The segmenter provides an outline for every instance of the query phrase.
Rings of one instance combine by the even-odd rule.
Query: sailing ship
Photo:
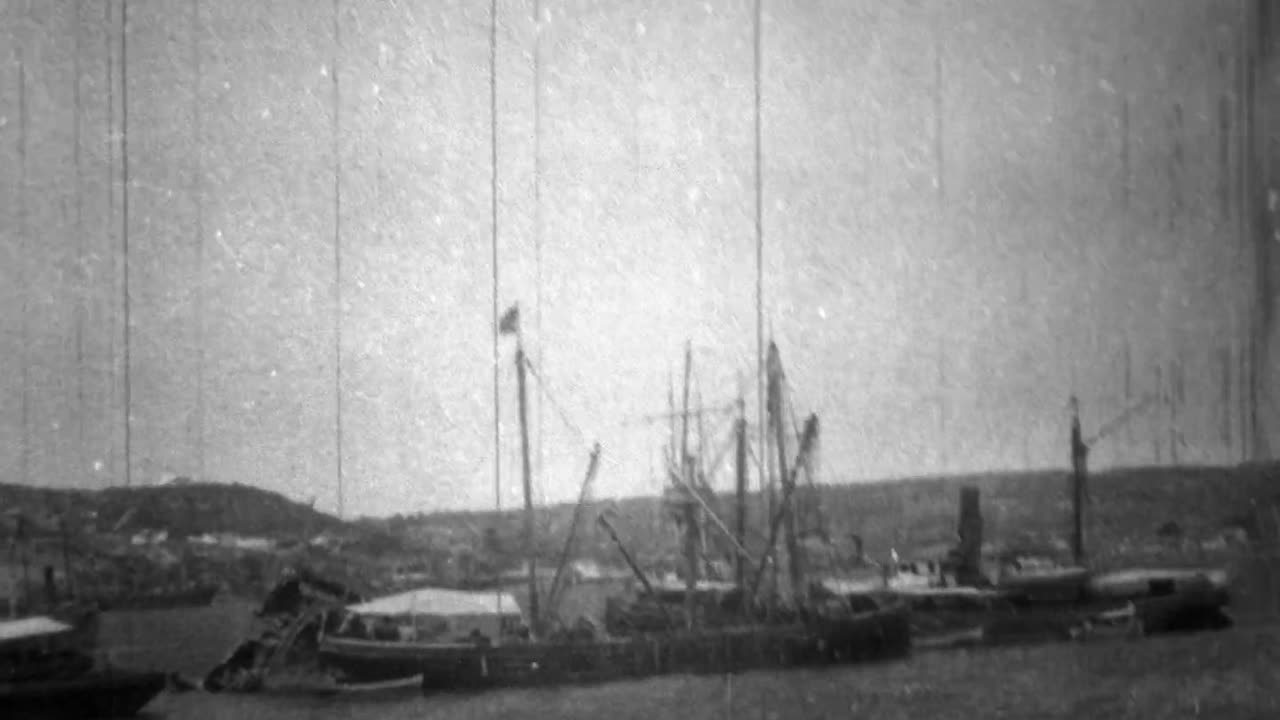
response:
[[[912,608],[913,636],[918,647],[949,647],[958,645],[1024,643],[1120,635],[1132,637],[1155,634],[1217,630],[1231,626],[1229,577],[1225,569],[1210,567],[1172,568],[1128,568],[1103,572],[1089,567],[1084,554],[1084,513],[1088,447],[1081,431],[1077,406],[1073,398],[1071,427],[1073,532],[1073,563],[1060,563],[1051,558],[1012,554],[983,558],[982,523],[977,488],[961,489],[958,543],[941,561],[896,563],[887,568],[880,586],[902,598]],[[877,581],[843,586],[844,592],[864,592]]]
[[[596,681],[672,673],[733,671],[899,657],[910,651],[907,607],[891,598],[861,608],[815,584],[808,584],[798,572],[800,564],[794,553],[787,557],[793,580],[791,596],[780,598],[762,584],[782,525],[794,530],[787,516],[798,470],[817,437],[816,416],[807,423],[797,462],[783,483],[784,495],[768,524],[766,548],[749,584],[743,571],[735,584],[698,581],[699,495],[693,488],[693,459],[685,453],[684,473],[668,495],[668,507],[682,517],[686,583],[683,592],[662,590],[649,581],[603,514],[597,521],[610,532],[643,590],[633,599],[636,606],[658,607],[663,624],[616,623],[609,633],[580,622],[573,632],[549,632],[552,618],[539,612],[539,591],[535,568],[526,401],[526,359],[519,331],[517,305],[504,316],[503,331],[516,334],[516,358],[524,475],[526,546],[530,553],[527,599],[522,608],[512,596],[490,595],[487,608],[475,616],[493,619],[487,633],[476,625],[423,628],[423,623],[444,615],[438,607],[419,611],[410,604],[414,593],[346,607],[340,614],[374,621],[361,638],[347,630],[329,631],[335,622],[324,621],[317,651],[321,665],[337,673],[340,682],[367,683],[418,677],[425,691]],[[738,568],[745,571],[744,526],[740,524]],[[745,445],[740,445],[740,478],[745,476]],[[644,611],[634,607],[621,610],[636,617]],[[380,635],[376,617],[388,621]],[[673,598],[679,598],[683,608],[671,607]],[[745,423],[738,440],[745,444]]]
[[[44,614],[0,622],[0,716],[17,720],[28,718],[98,718],[134,716],[166,688],[167,678],[162,672],[139,672],[97,663],[93,656],[96,632],[96,614],[89,614],[69,623]]]

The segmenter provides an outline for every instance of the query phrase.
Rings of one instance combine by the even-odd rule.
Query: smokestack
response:
[[[57,593],[54,574],[54,569],[52,565],[45,565],[43,568],[44,588],[46,597],[46,602],[49,608],[53,608],[57,603]]]
[[[983,539],[983,523],[980,510],[980,493],[976,487],[966,486],[960,490],[960,512],[958,532],[959,536],[957,580],[963,584],[970,584],[981,578],[981,555]]]
[[[865,559],[863,539],[859,534],[851,533],[849,537],[853,547],[854,558],[859,564]]]

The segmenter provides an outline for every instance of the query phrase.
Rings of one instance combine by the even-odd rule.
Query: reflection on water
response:
[[[1139,642],[1068,643],[959,652],[919,653],[913,659],[870,665],[749,673],[733,676],[665,677],[588,686],[529,689],[423,697],[410,689],[374,696],[352,697],[180,694],[159,696],[146,715],[153,720],[404,720],[425,718],[635,720],[655,718],[695,720],[732,717],[782,719],[870,717],[886,720],[940,717],[984,719],[997,716],[1047,718],[1108,717],[1280,717],[1280,629],[1233,629],[1220,633],[1152,638]]]
[[[472,694],[421,695],[417,689],[404,689],[364,696],[252,695],[217,695],[200,692],[161,695],[148,708],[143,717],[153,720],[415,720],[423,718],[492,718],[504,720],[566,718],[602,718],[609,720],[661,718],[726,717],[722,679],[675,677],[581,687],[520,689]],[[744,700],[733,705],[741,714],[751,705]],[[747,680],[738,677],[732,681],[736,687],[745,687]]]
[[[413,691],[406,691],[376,698],[339,698],[257,695],[216,695],[198,692],[162,695],[148,707],[144,717],[154,720],[230,720],[251,719],[274,720],[313,719],[391,720],[430,717],[449,717],[448,704],[425,698]]]

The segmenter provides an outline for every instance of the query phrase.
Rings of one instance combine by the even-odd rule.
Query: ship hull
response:
[[[1233,623],[1226,611],[1230,598],[1226,589],[1204,577],[1186,576],[1160,594],[1139,589],[1102,592],[1084,582],[1085,578],[1063,578],[1058,588],[1050,581],[1041,581],[1033,595],[1026,592],[1028,585],[990,590],[961,596],[942,588],[933,593],[924,590],[902,596],[912,610],[912,631],[917,647],[939,648],[973,644],[992,645],[1031,644],[1116,634],[1130,636],[1225,629]],[[1105,627],[1118,631],[1107,634]]]
[[[873,661],[905,656],[910,650],[909,620],[904,606],[865,617],[761,627],[722,628],[698,632],[680,632],[595,641],[515,644],[489,648],[460,645],[434,645],[327,638],[320,644],[320,662],[337,673],[343,684],[364,684],[420,676],[424,692],[553,684],[581,684],[660,675],[736,672],[754,669]]]
[[[42,719],[116,718],[135,716],[166,687],[166,679],[163,673],[111,670],[88,673],[69,680],[21,683],[0,686],[0,717],[13,720]]]

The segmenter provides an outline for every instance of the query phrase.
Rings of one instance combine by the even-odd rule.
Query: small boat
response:
[[[0,717],[16,720],[22,718],[94,718],[134,716],[166,687],[167,677],[161,672],[140,672],[96,664],[87,648],[83,629],[47,616],[33,616],[0,622]]]
[[[325,619],[321,628],[332,628],[332,632],[322,632],[319,642],[320,665],[334,673],[338,686],[343,688],[363,686],[373,688],[410,681],[416,677],[421,685],[425,667],[444,663],[494,639],[499,645],[514,640],[520,629],[527,626],[515,597],[503,592],[480,592],[427,587],[351,605]]]

